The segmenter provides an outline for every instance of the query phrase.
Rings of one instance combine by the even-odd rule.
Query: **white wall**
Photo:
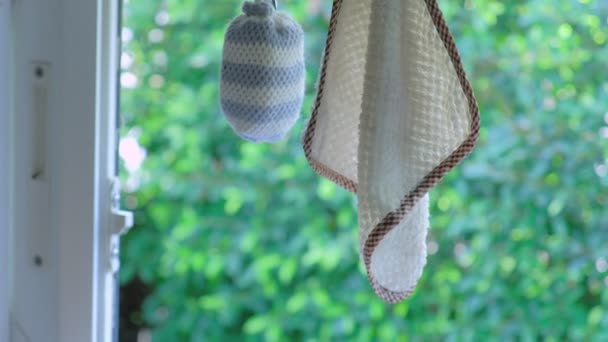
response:
[[[0,341],[8,341],[8,314],[9,306],[8,302],[9,280],[9,264],[8,257],[9,237],[8,233],[9,225],[9,172],[8,166],[9,156],[9,138],[10,126],[8,112],[9,114],[9,105],[8,84],[9,78],[8,71],[9,43],[9,5],[8,0],[0,0]]]

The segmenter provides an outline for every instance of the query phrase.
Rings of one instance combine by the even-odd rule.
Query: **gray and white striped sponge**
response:
[[[244,139],[255,142],[275,142],[284,138],[299,117],[303,99],[305,86],[304,47],[302,28],[285,13],[275,11],[274,7],[269,1],[255,0],[255,2],[245,2],[243,6],[244,15],[240,15],[231,22],[226,32],[223,53],[220,88],[222,109],[228,121],[236,133]]]

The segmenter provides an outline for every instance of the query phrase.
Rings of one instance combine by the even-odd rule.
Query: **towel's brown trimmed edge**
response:
[[[479,135],[480,121],[478,105],[474,97],[473,91],[468,81],[455,43],[436,0],[425,0],[428,11],[435,25],[437,31],[447,50],[458,77],[464,93],[467,98],[471,120],[470,133],[463,143],[449,156],[422,179],[416,188],[402,199],[399,207],[385,216],[373,229],[368,236],[363,249],[364,261],[368,276],[373,288],[380,298],[390,303],[396,303],[408,297],[413,292],[414,287],[402,292],[394,292],[383,287],[373,276],[371,272],[371,258],[374,251],[380,242],[393,228],[397,226],[412,209],[421,198],[464,158],[473,150]]]
[[[395,303],[405,299],[412,293],[415,287],[401,292],[392,291],[382,286],[373,276],[371,270],[371,258],[375,249],[383,238],[405,218],[420,199],[452,169],[473,150],[479,136],[480,120],[478,106],[471,87],[468,81],[455,43],[436,0],[424,0],[435,27],[447,50],[460,82],[464,93],[467,98],[471,120],[470,132],[467,138],[455,151],[423,178],[416,188],[403,198],[398,208],[388,213],[372,230],[365,241],[363,253],[364,261],[369,280],[376,294],[386,302]],[[356,193],[356,183],[312,158],[311,154],[312,142],[315,132],[319,108],[322,98],[326,75],[326,69],[337,24],[337,20],[343,0],[334,0],[322,68],[320,77],[318,93],[312,115],[304,136],[303,143],[306,157],[310,165],[316,172],[348,190]]]
[[[312,143],[315,133],[319,110],[324,92],[327,68],[332,45],[338,21],[338,17],[342,4],[342,0],[334,0],[332,8],[332,12],[329,26],[324,55],[321,68],[317,95],[313,109],[312,114],[303,138],[303,146],[306,158],[311,166],[318,174],[327,178],[342,187],[351,192],[356,193],[357,189],[357,184],[352,180],[341,174],[315,159],[312,155]]]

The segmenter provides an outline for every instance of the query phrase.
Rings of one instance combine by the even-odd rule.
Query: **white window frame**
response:
[[[8,165],[9,161],[10,124],[9,119],[9,58],[10,54],[9,43],[9,33],[10,25],[9,4],[8,0],[0,0],[0,341],[8,341],[9,331],[9,325],[8,321],[9,313],[9,245],[9,191],[10,177]]]
[[[7,286],[0,286],[0,341],[93,342],[113,341],[116,336],[115,313],[117,256],[113,252],[117,247],[118,235],[129,220],[112,205],[115,169],[117,68],[119,44],[118,13],[118,0],[0,0],[3,6],[9,6],[11,23],[12,30],[5,30],[5,17],[0,17],[0,50],[3,56],[9,39],[13,55],[9,63],[0,58],[0,90],[10,89],[9,102],[0,93],[0,111],[10,115],[0,115],[0,165],[8,165],[0,174],[0,207],[9,208],[6,215],[0,210],[0,283]],[[5,311],[9,311],[9,338],[4,338],[7,322]],[[39,165],[44,171],[41,177],[34,176]],[[10,262],[10,271],[4,272],[7,258]],[[11,78],[1,77],[10,69]],[[35,76],[38,68],[43,76]]]

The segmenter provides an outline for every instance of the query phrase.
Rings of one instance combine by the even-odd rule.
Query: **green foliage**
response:
[[[512,2],[489,0],[441,1],[481,107],[483,126],[478,149],[432,193],[432,211],[428,266],[413,297],[392,307],[377,299],[367,282],[357,254],[357,222],[353,196],[315,175],[306,162],[299,143],[305,120],[300,120],[288,141],[274,145],[245,143],[232,133],[219,109],[218,83],[223,31],[230,19],[239,13],[240,1],[168,0],[161,2],[131,0],[125,4],[125,24],[133,35],[125,46],[134,63],[125,66],[123,81],[128,86],[137,77],[136,87],[122,89],[123,135],[136,138],[148,154],[140,169],[123,173],[125,205],[136,212],[136,227],[123,239],[121,281],[123,285],[122,339],[132,341],[137,329],[149,328],[154,341],[334,341],[508,340],[608,340],[608,165],[608,77],[608,2],[585,0],[535,0]],[[303,25],[307,35],[308,86],[303,116],[309,116],[332,1],[288,1],[279,2]]]

